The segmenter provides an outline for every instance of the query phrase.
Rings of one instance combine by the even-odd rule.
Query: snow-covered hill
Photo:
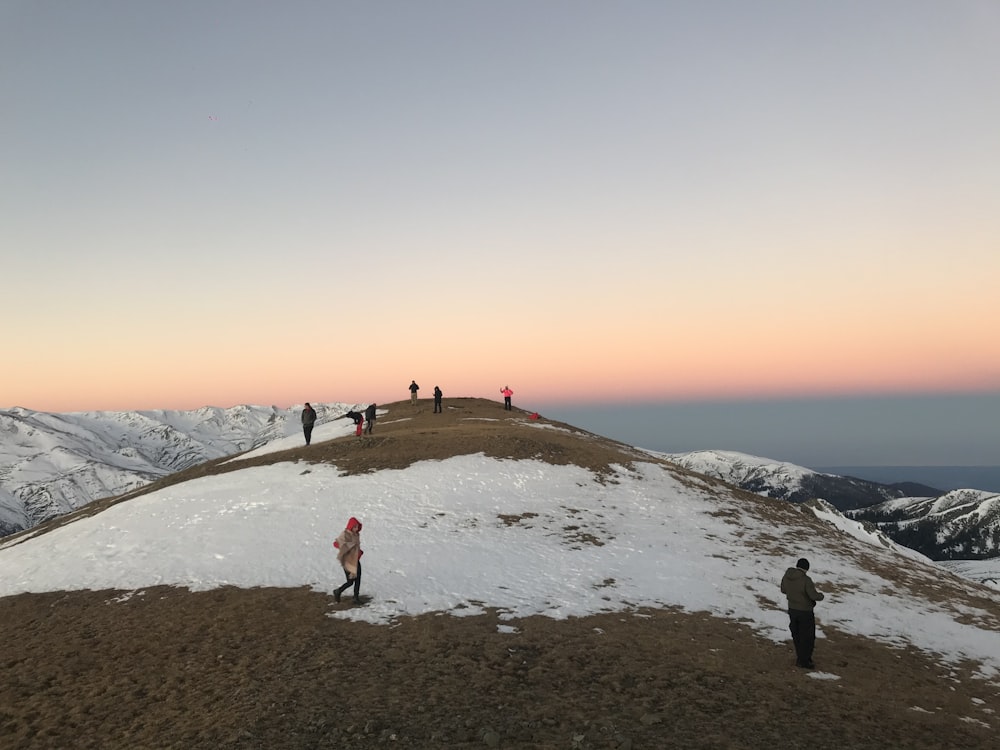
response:
[[[939,565],[961,576],[994,588],[1000,590],[1000,557],[994,557],[989,559],[975,560],[962,560],[940,561]]]
[[[299,407],[285,408],[240,405],[229,408],[206,407],[190,411],[93,412],[54,414],[18,408],[0,412],[0,536],[16,532],[83,506],[97,499],[125,493],[163,476],[202,462],[247,450],[300,431]],[[348,407],[342,404],[315,405],[321,422],[340,416]]]
[[[225,409],[209,407],[191,411],[99,412],[52,414],[17,408],[0,412],[0,536],[24,530],[103,498],[130,492],[158,478],[213,459],[250,451],[250,455],[301,445],[299,406],[286,409],[245,405]],[[731,451],[704,450],[681,454],[654,454],[703,475],[718,479],[763,496],[799,502],[818,498],[841,510],[873,507],[875,515],[863,512],[855,515],[861,520],[906,520],[920,523],[883,525],[883,534],[934,559],[1000,556],[994,512],[986,508],[973,515],[971,505],[993,493],[950,493],[938,501],[900,497],[900,490],[860,479],[824,474],[793,464]],[[350,431],[347,421],[333,422],[348,409],[364,405],[316,404],[319,420],[314,438],[318,442]],[[912,506],[914,515],[888,519],[881,517],[889,510]],[[958,511],[944,513],[953,505],[960,506]]]
[[[468,615],[495,609],[505,621],[537,615],[559,618],[596,613],[674,607],[737,621],[778,642],[787,642],[787,619],[777,580],[798,557],[809,557],[818,587],[826,591],[820,627],[863,636],[893,648],[913,647],[946,664],[974,664],[979,678],[1000,684],[1000,617],[991,590],[950,574],[913,551],[894,547],[824,503],[787,503],[734,491],[729,486],[609,441],[600,445],[608,457],[604,467],[574,463],[602,439],[516,413],[503,418],[450,415],[426,428],[417,418],[389,410],[376,437],[356,442],[345,426],[332,449],[302,451],[297,461],[277,452],[291,437],[216,467],[221,472],[149,492],[91,514],[78,514],[59,527],[22,534],[0,542],[0,596],[60,590],[115,589],[140,597],[146,587],[165,584],[202,590],[224,587],[308,587],[328,594],[340,583],[330,543],[351,515],[363,519],[364,594],[373,598],[365,607],[333,609],[331,616],[380,624],[431,611]],[[335,460],[396,460],[383,452],[414,457],[405,468],[356,467],[349,472]],[[420,455],[438,455],[450,429],[461,454],[420,460]],[[822,675],[836,681],[837,665],[829,664]],[[503,457],[518,451],[532,458]]]

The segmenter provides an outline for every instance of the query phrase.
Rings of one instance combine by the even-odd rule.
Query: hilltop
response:
[[[345,422],[333,421],[308,449],[293,435],[236,456],[195,465],[124,496],[103,500],[0,542],[0,610],[6,642],[0,738],[4,747],[240,748],[395,747],[757,748],[777,745],[825,748],[993,746],[1000,702],[1000,609],[994,591],[959,578],[851,523],[829,506],[791,503],[758,496],[604,437],[478,399],[451,399],[440,416],[426,402],[385,404],[372,436],[356,439]],[[812,557],[817,585],[829,595],[818,613],[817,673],[794,669],[776,580],[801,552]],[[340,582],[328,545],[350,513],[365,518],[364,606],[335,605],[328,592]]]

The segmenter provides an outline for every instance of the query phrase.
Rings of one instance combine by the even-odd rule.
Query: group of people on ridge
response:
[[[377,405],[371,402],[365,410],[363,414],[354,410],[350,410],[339,418],[347,418],[353,420],[356,428],[355,434],[360,437],[364,426],[364,434],[372,434],[376,416]],[[310,403],[306,402],[301,413],[301,420],[306,446],[311,445],[311,437],[317,418],[317,413]]]
[[[433,413],[442,413],[442,402],[443,394],[439,386],[435,386],[433,391],[434,405]],[[504,406],[505,410],[512,410],[511,399],[513,392],[508,386],[504,386],[500,391],[504,398]],[[418,397],[419,385],[412,379],[409,388],[412,406],[418,404]]]
[[[347,418],[353,420],[356,429],[355,434],[359,437],[363,434],[372,434],[375,421],[377,405],[372,402],[363,413],[354,410],[350,410],[339,418]],[[310,403],[306,402],[301,413],[301,420],[306,446],[310,446],[312,433],[317,420],[317,413]],[[433,393],[434,413],[442,413],[442,407],[443,393],[439,386],[435,386]],[[499,390],[504,399],[504,410],[512,410],[511,398],[514,392],[506,385]],[[411,404],[416,405],[418,401],[419,385],[412,379],[409,388],[411,399]],[[532,416],[537,419],[537,414]]]
[[[434,403],[433,413],[442,413],[442,405],[443,393],[439,386],[435,385],[433,393]],[[411,395],[411,404],[415,406],[418,402],[418,397],[419,385],[413,380],[409,386],[409,390]]]

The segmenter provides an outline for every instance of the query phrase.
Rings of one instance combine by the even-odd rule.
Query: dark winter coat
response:
[[[815,606],[816,602],[823,600],[824,595],[817,591],[813,582],[804,569],[796,567],[787,569],[780,583],[780,589],[787,597],[789,609],[805,611],[811,611]]]
[[[313,425],[316,421],[317,417],[316,411],[312,407],[308,407],[302,410],[301,419],[303,426]]]

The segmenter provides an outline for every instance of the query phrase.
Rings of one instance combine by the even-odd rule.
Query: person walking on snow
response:
[[[504,406],[505,410],[512,410],[511,399],[513,392],[509,387],[505,385],[500,391],[504,398]]]
[[[786,595],[788,603],[789,627],[796,652],[796,666],[808,669],[815,668],[812,658],[815,641],[815,622],[814,609],[816,602],[823,600],[825,596],[816,589],[813,582],[807,573],[810,566],[807,559],[801,557],[795,566],[787,569],[780,583],[780,591]]]
[[[334,591],[335,601],[339,603],[343,592],[353,585],[354,589],[353,600],[355,604],[361,604],[360,598],[361,568],[360,559],[363,554],[360,543],[360,534],[363,524],[356,518],[351,516],[344,531],[338,537],[332,544],[337,550],[337,559],[344,571],[346,579],[345,583]]]
[[[416,405],[417,403],[417,395],[419,388],[414,379],[409,386],[409,388],[411,395],[411,404]]]
[[[366,434],[372,434],[374,424],[376,417],[376,404],[372,403],[367,408],[364,415],[367,423],[364,430]]]
[[[312,432],[317,418],[316,412],[307,401],[301,415],[301,419],[305,440],[306,447],[310,445]]]
[[[438,386],[435,386],[433,394],[434,396],[434,406],[433,413],[442,413],[442,402],[443,394],[441,390]]]

